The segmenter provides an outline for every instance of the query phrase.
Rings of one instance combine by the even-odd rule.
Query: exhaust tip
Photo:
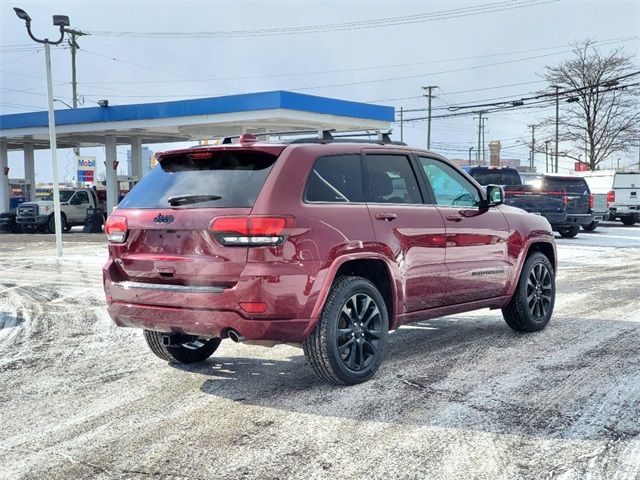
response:
[[[244,342],[246,339],[235,330],[233,329],[229,329],[227,333],[227,337],[233,341],[233,342],[238,343]]]

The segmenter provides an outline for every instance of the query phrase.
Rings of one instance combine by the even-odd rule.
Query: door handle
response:
[[[378,220],[388,221],[391,221],[397,218],[397,215],[394,213],[388,213],[384,212],[386,213],[377,213],[374,217]]]
[[[446,219],[449,221],[460,222],[463,218],[462,216],[455,214],[450,214],[446,216]]]

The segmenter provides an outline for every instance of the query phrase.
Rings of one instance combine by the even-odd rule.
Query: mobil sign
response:
[[[94,184],[96,175],[96,157],[90,156],[77,157],[77,182],[82,183],[89,183]]]

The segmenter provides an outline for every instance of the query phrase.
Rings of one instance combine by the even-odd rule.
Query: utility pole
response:
[[[530,171],[534,172],[535,164],[535,125],[529,125],[532,130],[532,143],[531,148],[530,167]]]
[[[482,158],[483,166],[486,162],[486,151],[485,130],[485,126],[486,118],[483,118],[481,127],[482,129]]]
[[[69,28],[65,28],[63,32],[69,34],[68,44],[69,44],[71,53],[72,69],[72,105],[73,109],[76,109],[78,104],[77,83],[76,54],[77,49],[79,49],[76,39],[77,37],[87,35],[79,30]],[[76,158],[80,155],[80,150],[76,146],[73,150]]]
[[[478,111],[478,136],[477,143],[478,141],[477,150],[477,155],[478,163],[482,162],[483,165],[485,160],[484,135],[484,123],[486,119],[483,115],[484,115],[485,111]]]
[[[432,109],[432,98],[436,98],[432,94],[432,90],[439,87],[435,86],[421,87],[428,92],[425,96],[428,98],[428,115],[427,138],[427,149],[430,149],[431,137],[431,131]]]
[[[482,135],[481,130],[482,132],[482,122],[483,124],[482,117],[483,113],[484,112],[480,111],[478,117],[478,136],[477,143],[478,141],[477,150],[477,155],[478,163],[480,163],[481,147]]]
[[[548,148],[549,140],[546,140],[545,143],[545,173],[549,173],[549,163]]]
[[[556,107],[555,120],[555,173],[558,173],[559,169],[559,162],[558,158],[559,152],[559,89],[560,87],[556,85],[552,86],[555,90]]]
[[[400,110],[400,141],[403,142],[403,107],[401,107]]]

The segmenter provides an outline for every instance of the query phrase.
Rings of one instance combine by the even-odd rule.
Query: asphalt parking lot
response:
[[[100,268],[107,256],[103,235],[65,234],[65,258],[56,262],[52,235],[0,235],[0,478],[178,478],[201,479],[365,478],[422,479],[497,478],[640,479],[640,228],[607,223],[596,232],[559,240],[558,295],[555,314],[547,330],[523,336],[508,329],[499,312],[485,310],[428,321],[405,327],[392,334],[387,358],[373,381],[354,387],[333,388],[318,380],[298,349],[284,345],[269,349],[224,342],[213,358],[198,366],[170,366],[148,352],[140,331],[115,328],[104,307]]]

